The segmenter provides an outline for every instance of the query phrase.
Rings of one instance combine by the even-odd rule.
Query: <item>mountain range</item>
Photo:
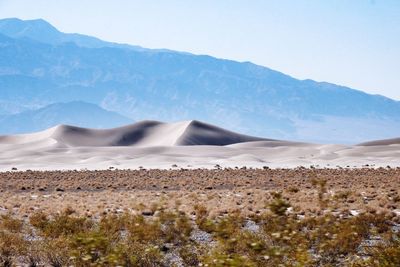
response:
[[[114,127],[128,120],[137,121],[147,119],[167,121],[190,120],[201,120],[247,134],[278,139],[286,139],[330,143],[357,143],[369,140],[398,137],[400,133],[400,102],[378,95],[373,95],[335,84],[310,80],[299,80],[277,71],[248,62],[241,62],[162,49],[158,50],[108,42],[93,37],[77,34],[63,33],[44,20],[2,19],[0,23],[0,121],[8,120],[0,129],[0,134],[34,131],[47,128],[52,124],[66,123],[95,128]],[[79,116],[71,116],[65,105],[70,102],[85,105],[95,105],[86,121]],[[49,120],[40,113],[58,106],[59,116]],[[89,125],[90,117],[97,118]],[[88,114],[83,111],[76,114]]]
[[[21,133],[34,132],[49,128],[55,125],[62,124],[71,124],[84,127],[93,128],[101,128],[116,127],[132,123],[133,121],[115,112],[105,110],[94,104],[77,101],[65,103],[56,103],[48,105],[44,107],[33,110],[24,111],[20,113],[7,115],[0,115],[0,132],[8,134],[14,133],[15,134]]]

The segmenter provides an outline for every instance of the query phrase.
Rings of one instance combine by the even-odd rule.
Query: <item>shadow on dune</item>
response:
[[[262,138],[244,135],[223,129],[213,125],[193,120],[195,121],[186,121],[174,123],[164,123],[156,121],[142,121],[131,125],[110,129],[90,129],[64,125],[59,125],[53,128],[54,129],[48,137],[54,139],[61,144],[72,147],[79,146],[147,146],[182,146],[205,145],[222,146],[239,143],[257,141],[271,141],[271,139]]]

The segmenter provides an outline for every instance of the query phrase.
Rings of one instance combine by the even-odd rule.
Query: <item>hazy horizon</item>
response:
[[[124,124],[129,120],[183,121],[196,119],[238,132],[277,139],[346,144],[397,137],[400,130],[400,102],[381,96],[385,92],[377,92],[379,96],[366,94],[362,89],[354,90],[345,84],[329,81],[319,83],[312,77],[306,80],[299,80],[279,69],[267,68],[232,60],[221,60],[219,56],[213,57],[167,51],[150,51],[145,49],[101,41],[89,36],[62,33],[43,20],[30,20],[6,19],[0,21],[1,42],[2,52],[0,103],[0,132],[11,134],[43,130],[54,124],[69,124],[95,128],[109,128]],[[83,101],[81,105],[59,105],[71,101]],[[97,122],[79,114],[96,114]],[[100,47],[108,47],[114,49],[97,49]],[[64,45],[71,42],[77,45]],[[95,104],[90,106],[83,102]]]
[[[115,4],[104,1],[87,1],[78,5],[76,1],[59,1],[55,3],[41,0],[35,1],[16,1],[0,0],[0,18],[16,17],[22,19],[44,19],[63,32],[87,34],[108,41],[142,46],[148,48],[163,48],[240,61],[249,61],[284,73],[300,79],[309,79],[328,82],[353,88],[373,94],[378,94],[400,100],[400,80],[397,76],[397,69],[400,69],[400,26],[400,17],[395,15],[400,11],[400,3],[395,1],[355,1],[350,3],[343,1],[320,2],[314,1],[299,1],[295,3],[286,1],[254,1],[251,5],[243,1],[190,3],[176,0],[157,4],[153,1],[112,2]],[[75,12],[64,12],[73,8]]]

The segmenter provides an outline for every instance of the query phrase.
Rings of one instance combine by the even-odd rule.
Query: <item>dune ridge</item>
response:
[[[246,167],[262,168],[266,166],[273,168],[294,168],[299,166],[334,167],[391,166],[395,167],[400,166],[400,144],[396,140],[367,142],[366,145],[356,145],[352,146],[328,144],[315,144],[285,141],[250,136],[237,133],[209,124],[197,121],[186,121],[170,123],[165,123],[157,121],[142,121],[137,123],[113,129],[91,129],[65,125],[59,125],[41,132],[20,135],[0,136],[0,171],[10,170],[15,167],[19,169],[61,170],[76,169],[105,169],[112,167],[126,169],[143,167],[147,168],[166,169],[176,166],[187,168],[212,168],[216,166],[227,167]]]
[[[370,141],[359,144],[357,145],[360,146],[381,146],[396,145],[400,145],[400,138],[391,138],[393,139],[388,139],[378,140]]]
[[[19,144],[48,139],[52,139],[60,145],[71,147],[77,147],[81,146],[96,147],[128,146],[139,147],[166,146],[185,146],[206,145],[221,146],[244,142],[259,141],[272,141],[270,139],[248,136],[223,129],[213,125],[194,120],[171,123],[166,123],[148,120],[121,127],[109,129],[92,129],[66,125],[59,125],[41,132],[35,133],[10,136],[0,136],[0,143]]]

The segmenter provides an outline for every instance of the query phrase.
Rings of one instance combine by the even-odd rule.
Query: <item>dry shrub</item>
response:
[[[64,266],[165,266],[167,253],[178,255],[185,266],[353,266],[361,267],[370,266],[399,266],[400,236],[393,233],[392,228],[395,219],[392,214],[376,213],[363,213],[356,216],[349,216],[345,213],[341,214],[328,214],[310,216],[300,219],[295,212],[288,213],[287,208],[291,206],[278,192],[269,204],[271,212],[255,215],[251,218],[244,217],[240,211],[229,212],[218,217],[211,217],[205,206],[195,206],[196,219],[192,221],[188,215],[178,210],[179,204],[172,212],[160,209],[152,216],[134,215],[126,213],[118,215],[105,215],[97,221],[83,217],[76,217],[74,213],[66,212],[52,216],[42,213],[33,214],[30,218],[29,225],[9,215],[1,217],[0,226],[0,261],[3,266],[22,265],[35,266],[39,265]],[[379,246],[367,250],[371,256],[363,260],[359,258],[361,244],[372,236],[378,236],[382,241]],[[203,243],[192,239],[192,233],[197,227],[212,234],[203,233],[212,239]],[[248,223],[250,219],[257,224],[257,228],[249,228]]]
[[[23,226],[23,222],[21,220],[14,218],[9,214],[5,215],[1,215],[0,220],[0,229],[7,230],[11,232],[16,233],[21,232]]]
[[[188,241],[190,234],[192,230],[192,226],[189,218],[185,214],[178,211],[172,212],[166,211],[162,211],[159,215],[160,223],[163,225],[162,230],[163,238],[166,243],[172,243],[176,245],[180,245],[184,244]]]
[[[152,219],[147,220],[144,216],[140,215],[136,215],[131,217],[131,223],[127,226],[128,236],[129,241],[133,243],[143,243],[157,245],[160,243],[159,240],[162,234],[160,221],[156,219],[152,220]]]
[[[284,216],[287,210],[291,205],[286,201],[282,198],[282,194],[279,192],[274,192],[273,194],[272,192],[273,200],[268,206],[272,212],[273,213],[279,216]]]
[[[56,238],[62,236],[69,236],[88,231],[94,223],[86,218],[80,217],[74,217],[69,214],[71,213],[64,212],[66,213],[56,214],[51,220],[44,213],[39,213],[32,215],[30,219],[30,223],[39,231],[42,236],[47,237]]]
[[[215,226],[214,222],[209,218],[209,212],[207,208],[203,205],[198,205],[197,203],[194,207],[194,211],[196,215],[195,223],[196,223],[200,230],[205,231],[210,233],[211,232],[214,230]]]
[[[13,233],[2,230],[0,230],[0,264],[3,266],[15,266],[15,259],[26,254],[27,248],[27,242],[24,240],[22,235],[18,233]]]

